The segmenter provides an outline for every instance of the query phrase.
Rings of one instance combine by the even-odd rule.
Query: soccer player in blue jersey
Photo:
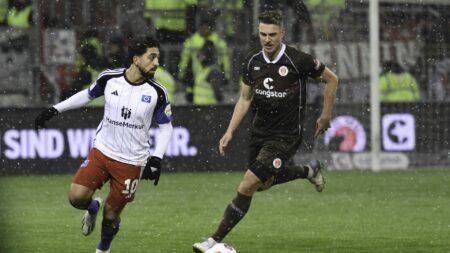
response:
[[[225,210],[224,216],[215,233],[202,242],[193,244],[194,252],[203,253],[217,243],[222,241],[225,237],[245,215],[249,209],[252,198],[255,192],[267,189],[274,185],[285,183],[300,178],[309,180],[315,187],[318,192],[323,191],[325,182],[322,173],[323,166],[321,162],[316,160],[302,166],[294,166],[287,163],[297,151],[302,139],[303,122],[305,118],[306,92],[306,78],[313,78],[325,83],[324,96],[324,102],[321,115],[316,122],[316,136],[323,133],[329,128],[338,81],[336,75],[319,61],[310,55],[284,44],[282,40],[285,32],[281,13],[274,11],[267,11],[260,14],[259,19],[259,35],[261,47],[250,51],[243,63],[243,87],[227,130],[219,143],[219,151],[223,155],[236,130],[251,107],[254,114],[252,124],[249,148],[250,154],[247,170],[238,188],[237,194]]]
[[[128,51],[131,64],[128,68],[122,68],[103,71],[89,88],[82,91],[42,112],[35,120],[36,129],[44,128],[46,121],[65,111],[81,107],[92,100],[101,96],[105,96],[104,116],[98,127],[94,145],[87,158],[81,165],[74,177],[69,192],[69,201],[73,207],[86,211],[82,221],[82,234],[87,235],[91,234],[95,226],[96,218],[101,206],[101,201],[97,198],[93,198],[95,191],[109,181],[110,187],[109,193],[103,207],[103,218],[101,226],[101,240],[97,246],[96,253],[103,253],[110,252],[110,246],[113,239],[118,232],[121,220],[120,215],[127,203],[133,201],[140,179],[149,180],[154,180],[154,185],[157,185],[160,177],[162,159],[172,134],[172,119],[170,103],[166,89],[154,78],[154,74],[159,64],[160,50],[158,41],[151,37],[137,38],[130,44]],[[153,118],[159,127],[154,153],[149,155],[150,144],[149,131]]]

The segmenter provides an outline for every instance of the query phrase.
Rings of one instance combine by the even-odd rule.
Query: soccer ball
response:
[[[237,251],[231,246],[225,243],[217,243],[212,247],[205,251],[207,252],[204,253],[237,253]]]

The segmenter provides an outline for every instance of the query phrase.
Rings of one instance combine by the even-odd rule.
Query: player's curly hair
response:
[[[148,48],[150,48],[155,47],[160,48],[160,44],[158,40],[155,38],[151,36],[147,36],[143,37],[139,37],[134,39],[129,43],[128,50],[128,57],[131,62],[133,61],[133,57],[135,56],[139,56],[144,55]]]
[[[260,23],[269,24],[274,24],[279,26],[282,27],[284,26],[283,21],[283,17],[281,12],[277,10],[268,10],[263,12],[258,16],[258,18]]]

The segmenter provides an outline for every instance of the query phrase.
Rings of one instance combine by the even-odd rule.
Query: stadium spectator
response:
[[[319,40],[328,40],[335,39],[338,33],[338,29],[342,29],[338,21],[341,11],[345,9],[346,1],[344,0],[305,0],[306,5],[309,9],[312,15],[312,23],[316,24],[316,35]]]
[[[112,67],[108,66],[107,60],[104,56],[104,50],[99,38],[96,30],[89,30],[83,34],[83,38],[80,43],[76,56],[75,67],[75,75],[70,87],[63,87],[61,93],[61,100],[65,99],[85,88],[92,84],[96,78],[101,72],[103,69]],[[103,97],[93,100],[89,104],[89,106],[103,106],[105,101]],[[114,46],[110,47],[114,49]]]
[[[125,49],[125,41],[121,36],[115,35],[109,40],[108,52],[106,52],[105,61],[106,59],[106,66],[109,68],[118,68],[122,66],[123,66],[129,62]]]
[[[302,127],[305,116],[304,110],[306,102],[306,78],[311,77],[325,82],[324,103],[321,115],[317,121],[315,136],[324,133],[330,126],[331,117],[338,81],[334,73],[310,55],[300,51],[283,43],[284,31],[283,19],[281,13],[274,11],[267,11],[260,14],[259,19],[259,37],[262,48],[251,50],[243,63],[243,80],[244,84],[238,101],[236,105],[228,128],[218,144],[221,155],[225,155],[225,149],[232,139],[234,133],[251,107],[254,112],[249,148],[249,166],[238,188],[237,194],[225,210],[223,218],[214,234],[204,241],[193,245],[194,252],[204,252],[218,242],[222,240],[245,215],[249,209],[252,198],[255,192],[259,190],[266,190],[272,186],[300,178],[307,179],[314,185],[317,191],[321,192],[324,188],[324,179],[321,172],[323,165],[320,161],[315,160],[303,166],[289,166],[289,161],[296,152],[301,142]]]
[[[437,63],[433,74],[431,78],[431,82],[430,87],[432,101],[450,101],[450,58],[447,58]]]
[[[311,20],[311,16],[307,7],[303,0],[261,0],[260,3],[260,11],[273,10],[284,10],[293,9],[295,16],[294,22],[292,25],[292,33],[291,31],[292,38],[292,42],[299,42],[302,40],[306,42],[313,43],[315,42],[315,38],[314,29]],[[305,35],[307,38],[301,38],[300,35]]]
[[[172,119],[170,105],[165,88],[154,78],[154,74],[159,64],[159,42],[152,37],[138,39],[130,44],[128,51],[131,64],[127,69],[123,68],[103,71],[92,86],[45,110],[38,115],[35,121],[36,129],[45,128],[46,122],[60,113],[86,105],[91,100],[105,95],[106,101],[103,120],[99,126],[93,147],[75,175],[70,188],[69,201],[77,209],[86,210],[82,223],[82,234],[87,235],[91,234],[95,226],[96,218],[101,206],[101,200],[93,197],[96,190],[101,188],[106,182],[110,180],[110,190],[103,209],[103,216],[101,232],[101,239],[97,247],[96,253],[103,253],[110,252],[110,244],[119,230],[121,220],[120,215],[127,203],[133,201],[140,179],[149,180],[154,180],[154,186],[158,184],[161,171],[161,161],[172,134]],[[154,153],[149,157],[150,139],[148,131],[152,123],[153,118],[159,126]]]
[[[7,25],[8,7],[8,0],[0,0],[0,26],[4,26]]]
[[[244,43],[247,38],[246,36],[242,36],[238,33],[246,30],[244,25],[247,21],[244,15],[245,11],[244,7],[246,0],[229,0],[225,1],[205,0],[198,0],[199,12],[212,9],[216,11],[217,28],[220,29],[219,33],[224,36],[225,40],[229,43],[234,42],[240,42]]]
[[[157,69],[155,74],[155,78],[160,82],[162,83],[168,93],[169,99],[170,102],[171,100],[171,104],[175,104],[177,102],[175,99],[175,95],[177,87],[177,84],[175,79],[171,73],[163,66],[165,66],[163,54],[161,53],[159,64],[160,64]]]
[[[231,74],[231,65],[229,56],[227,43],[221,38],[215,30],[215,20],[211,16],[211,12],[207,11],[201,15],[199,25],[198,31],[188,38],[184,43],[179,64],[178,80],[182,82],[186,87],[186,101],[193,103],[193,89],[195,77],[199,72],[201,67],[198,57],[199,51],[207,41],[211,41],[214,45],[217,55],[217,60],[220,67],[224,74],[227,81],[230,80]]]
[[[206,41],[204,45],[200,51],[198,56],[200,64],[199,72],[196,74],[195,79],[193,90],[193,104],[198,105],[213,105],[219,103],[223,101],[223,88],[227,83],[224,76],[223,72],[217,62],[216,52],[214,44],[210,41]]]
[[[382,67],[383,71],[379,78],[380,94],[380,102],[415,102],[420,101],[420,93],[417,81],[412,74],[408,72],[396,62],[390,61],[384,62]]]
[[[190,34],[195,26],[195,17],[197,0],[145,0],[145,11],[144,16],[156,30],[156,38],[162,43],[180,43],[184,41],[187,34]]]
[[[12,27],[23,28],[27,28],[31,27],[32,23],[32,1],[30,0],[12,0],[10,2],[7,17],[7,21],[8,25]]]

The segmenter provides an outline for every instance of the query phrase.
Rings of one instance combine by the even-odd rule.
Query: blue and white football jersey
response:
[[[90,87],[88,91],[90,98],[96,98],[101,96],[105,96],[105,103],[103,121],[98,125],[94,146],[110,158],[129,164],[140,166],[145,165],[150,146],[149,131],[153,118],[157,124],[166,124],[172,121],[171,109],[166,89],[156,79],[151,78],[140,84],[131,83],[125,76],[126,69],[122,68],[121,69],[107,70],[103,71],[95,82]]]

